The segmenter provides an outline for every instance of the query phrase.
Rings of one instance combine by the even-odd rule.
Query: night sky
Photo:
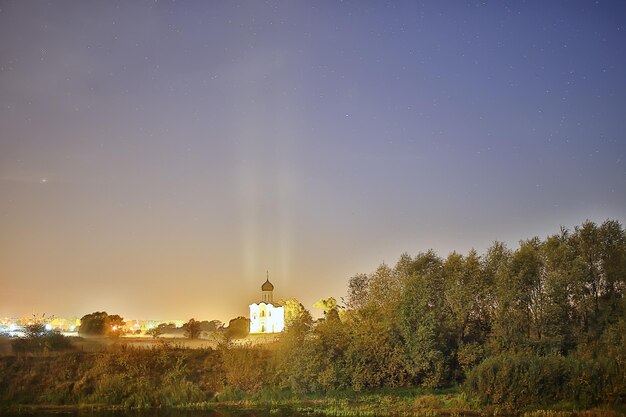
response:
[[[562,225],[570,228],[585,221],[626,220],[626,3],[622,1],[450,2],[316,1],[250,2],[184,1],[0,1],[0,317],[40,313],[77,317],[100,309],[130,318],[226,319],[247,314],[247,304],[258,300],[267,269],[276,288],[275,298],[299,298],[307,308],[321,297],[345,295],[348,278],[358,272],[371,272],[382,261],[393,265],[402,252],[413,254],[432,248],[444,257],[451,251],[484,250],[496,239],[514,248],[518,240],[557,232]]]

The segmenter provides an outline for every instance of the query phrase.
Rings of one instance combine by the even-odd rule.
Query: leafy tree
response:
[[[412,273],[404,289],[399,312],[400,328],[412,366],[410,368],[416,382],[431,387],[437,387],[445,384],[449,368],[444,354],[445,348],[446,318],[444,312],[444,278],[442,261],[433,251],[417,255],[411,267]]]
[[[395,269],[390,268],[387,264],[383,263],[376,270],[369,278],[369,287],[368,291],[369,297],[368,303],[372,306],[385,311],[383,314],[390,314],[390,309],[394,309],[396,304],[400,298],[402,283],[400,276]]]
[[[348,293],[346,305],[347,305],[348,309],[358,309],[364,307],[367,303],[369,299],[369,277],[365,274],[358,274],[349,279],[348,288]]]
[[[332,297],[327,297],[329,298],[318,300],[313,306],[322,310],[325,316],[332,310],[337,310],[338,306],[336,299]]]
[[[191,318],[187,323],[183,324],[183,328],[185,336],[191,339],[196,339],[200,336],[201,330],[201,322],[197,321],[193,318]]]
[[[108,315],[106,312],[94,312],[86,315],[81,318],[81,323],[78,330],[78,333],[84,335],[104,335],[107,329],[106,326]]]
[[[561,233],[547,237],[542,246],[542,253],[545,270],[545,319],[542,326],[544,350],[565,355],[574,348],[577,330],[576,311],[571,302],[576,292],[577,282],[581,282],[577,263],[570,242],[569,232],[562,227]]]
[[[16,353],[37,353],[51,351],[60,351],[74,349],[69,339],[56,330],[47,330],[45,320],[46,322],[45,314],[40,317],[34,317],[30,323],[24,326],[25,337],[21,338],[17,338],[11,341],[12,350]]]
[[[395,317],[386,315],[376,315],[377,309],[369,307],[347,313],[343,323],[336,320],[327,320],[315,330],[330,340],[334,346],[344,346],[345,352],[345,366],[351,388],[358,391],[365,389],[387,386],[401,386],[406,384],[412,379],[408,356],[404,347],[398,325],[394,323]]]
[[[466,371],[483,359],[484,352],[480,345],[486,340],[489,329],[485,303],[487,289],[484,281],[479,257],[475,251],[471,250],[466,258],[454,252],[445,260],[443,267],[445,285],[444,300],[444,311],[447,316],[447,322],[448,328],[446,349],[454,376],[453,380],[461,380]]]
[[[225,331],[226,333],[226,337],[231,339],[244,338],[249,334],[250,324],[250,320],[242,316],[229,320],[229,324]]]
[[[107,334],[112,337],[118,337],[124,334],[124,327],[126,323],[121,316],[117,315],[109,315],[106,322]]]
[[[146,332],[146,334],[151,336],[156,339],[157,338],[161,336],[164,332],[162,328],[158,327],[153,327],[155,328],[148,329]]]
[[[161,323],[157,325],[157,328],[161,329],[164,333],[176,329],[176,324],[172,322],[168,323]]]
[[[95,312],[81,317],[81,323],[78,330],[79,334],[90,336],[109,336],[116,337],[122,335],[125,323],[122,317],[118,315],[110,315],[105,312]]]
[[[27,338],[38,338],[44,336],[48,332],[46,328],[46,324],[43,322],[34,322],[24,326],[24,333]]]
[[[279,303],[284,307],[285,323],[285,329],[290,327],[304,316],[308,315],[309,319],[312,321],[310,314],[302,304],[295,298],[291,299],[285,300]]]
[[[213,320],[211,321],[204,321],[200,322],[200,325],[201,331],[206,332],[214,332],[220,330],[224,325],[221,321],[217,320]]]

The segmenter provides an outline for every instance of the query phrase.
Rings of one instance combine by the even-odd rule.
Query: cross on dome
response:
[[[269,280],[269,273],[270,272],[266,271],[266,280],[261,287],[262,291],[273,291],[274,287],[272,283]]]

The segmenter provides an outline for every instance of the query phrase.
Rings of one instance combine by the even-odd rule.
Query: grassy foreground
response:
[[[383,416],[412,416],[416,417],[433,416],[506,416],[541,417],[582,417],[619,416],[626,415],[625,410],[610,408],[597,408],[577,411],[571,404],[556,404],[553,409],[515,410],[499,407],[481,405],[478,401],[469,399],[466,394],[458,389],[438,390],[428,390],[417,388],[388,388],[379,390],[366,392],[357,392],[350,390],[329,392],[322,394],[297,395],[286,391],[264,390],[254,396],[240,392],[229,392],[216,396],[215,401],[181,405],[179,408],[192,409],[218,409],[222,408],[235,409],[266,409],[271,414],[288,410],[303,414],[322,415],[334,417]]]
[[[451,416],[509,416],[532,417],[614,417],[626,415],[624,410],[613,408],[597,408],[585,410],[574,410],[570,404],[557,404],[551,409],[541,409],[518,411],[500,407],[484,406],[467,398],[466,394],[456,389],[442,390],[430,390],[398,388],[363,392],[356,392],[349,390],[307,395],[295,394],[288,391],[266,389],[254,394],[228,390],[207,401],[185,403],[169,406],[169,410],[201,411],[214,410],[225,416],[237,416],[246,411],[255,411],[254,415],[294,416],[294,414],[339,417],[399,416],[424,417]],[[79,410],[86,413],[102,411],[129,410],[123,406],[95,404],[53,405],[22,405],[3,408],[10,412],[23,414],[38,413],[44,411],[53,413]]]

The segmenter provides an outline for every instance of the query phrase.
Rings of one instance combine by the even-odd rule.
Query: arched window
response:
[[[260,317],[265,317],[265,313],[266,312],[262,311],[261,310]]]

